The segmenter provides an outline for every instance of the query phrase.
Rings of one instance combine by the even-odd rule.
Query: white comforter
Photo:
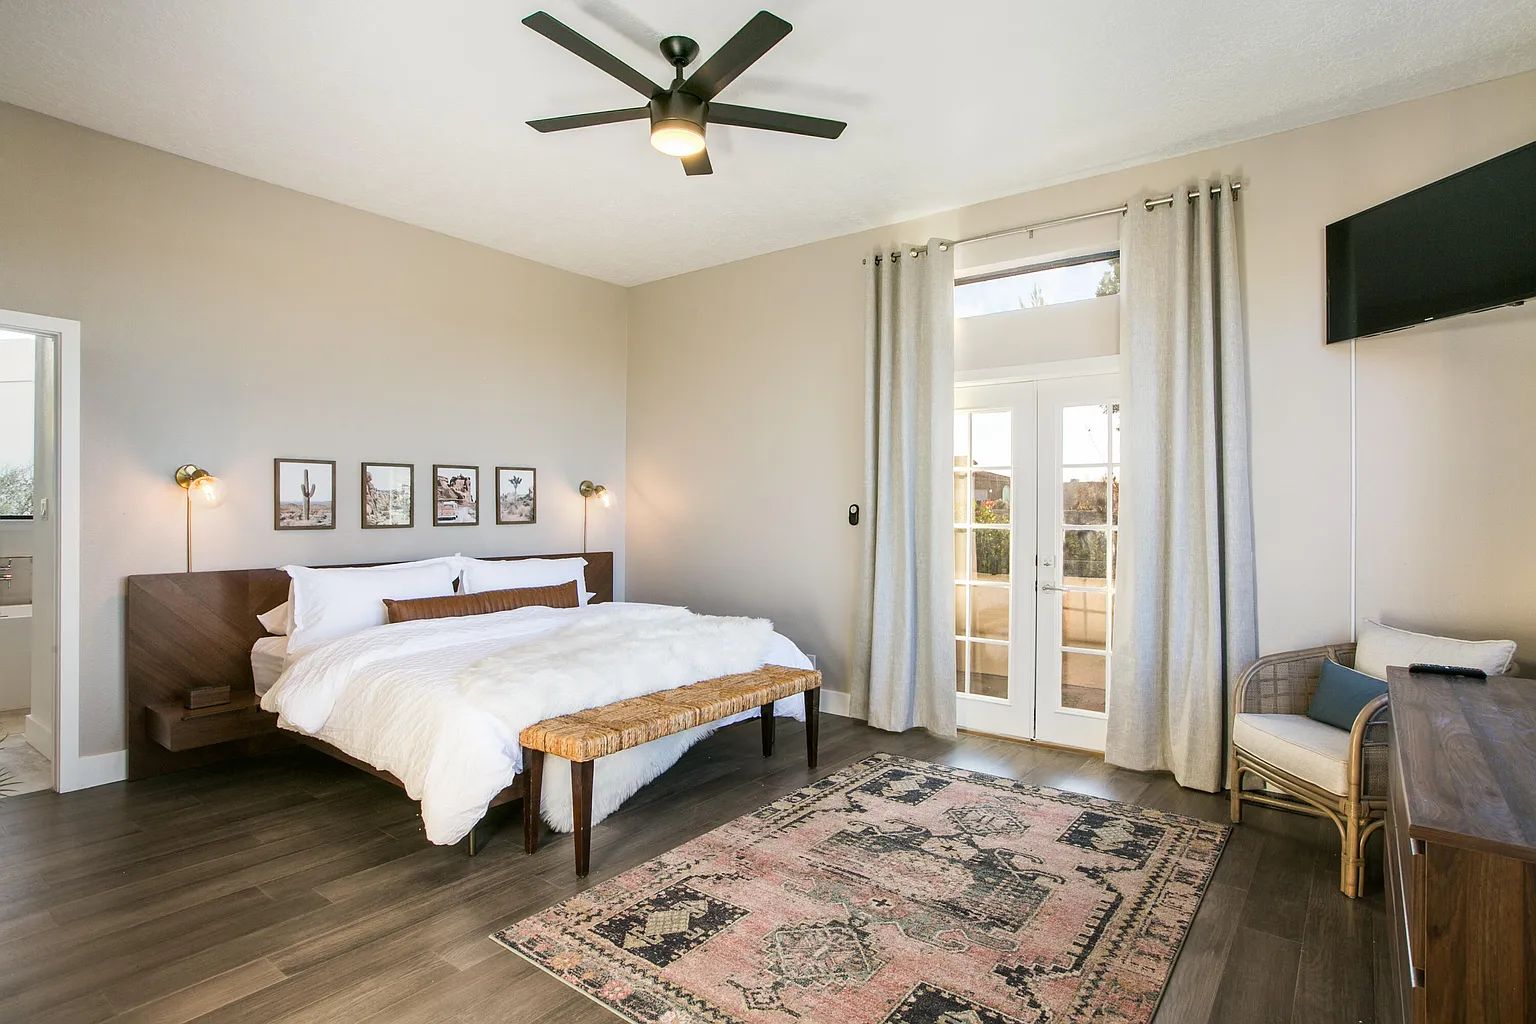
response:
[[[808,658],[764,621],[697,616],[677,607],[616,603],[569,609],[532,608],[480,616],[381,625],[325,644],[296,658],[262,698],[263,708],[278,713],[280,726],[312,735],[400,779],[411,797],[420,801],[426,834],[433,843],[450,844],[464,836],[521,768],[520,731],[541,719],[771,663],[810,668]],[[715,729],[754,714],[748,713],[599,759],[594,769],[594,824]],[[555,830],[569,831],[572,824],[568,763],[550,757],[544,769],[543,816]],[[802,701],[780,701],[775,714],[803,719]]]

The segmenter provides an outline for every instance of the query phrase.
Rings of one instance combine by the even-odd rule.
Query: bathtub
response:
[[[27,604],[0,605],[0,710],[11,710],[30,707],[31,698],[32,604]]]

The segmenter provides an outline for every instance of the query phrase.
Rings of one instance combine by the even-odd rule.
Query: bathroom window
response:
[[[35,403],[34,369],[35,363],[35,339],[33,335],[0,329],[0,520],[28,520],[32,519]]]

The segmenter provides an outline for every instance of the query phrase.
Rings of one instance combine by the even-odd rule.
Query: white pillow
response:
[[[335,568],[317,569],[294,565],[282,567],[291,576],[289,651],[292,656],[318,645],[387,622],[384,599],[410,599],[453,595],[460,569],[457,555],[443,558],[367,568]]]
[[[292,588],[290,584],[290,598],[279,605],[257,616],[259,622],[268,633],[281,636],[287,635],[291,629],[290,616]]]
[[[586,560],[580,557],[561,559],[535,558],[499,561],[464,558],[460,560],[463,568],[462,592],[467,594],[506,589],[552,586],[574,581],[578,582],[580,606],[586,606],[593,595],[588,592],[585,581]]]
[[[1356,670],[1379,679],[1386,679],[1388,666],[1406,666],[1416,663],[1440,664],[1481,669],[1491,676],[1506,673],[1514,657],[1517,645],[1512,641],[1504,640],[1471,641],[1428,635],[1395,628],[1367,619],[1359,631],[1354,666]]]

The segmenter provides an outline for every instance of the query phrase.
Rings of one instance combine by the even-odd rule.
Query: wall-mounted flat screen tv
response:
[[[1536,298],[1536,143],[1532,143],[1332,224],[1326,228],[1327,301],[1327,342],[1343,341],[1400,329],[1423,322]]]

